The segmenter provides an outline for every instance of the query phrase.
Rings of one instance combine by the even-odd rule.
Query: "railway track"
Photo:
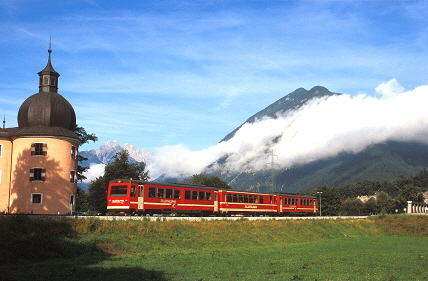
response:
[[[236,221],[243,220],[297,220],[320,219],[364,219],[369,216],[309,216],[299,217],[295,216],[291,217],[278,217],[256,216],[252,217],[242,216],[220,217],[185,217],[163,216],[79,216],[79,218],[95,218],[103,220],[138,220],[161,221],[198,221],[228,220]]]

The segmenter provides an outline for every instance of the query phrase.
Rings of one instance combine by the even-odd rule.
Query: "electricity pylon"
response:
[[[275,162],[275,157],[279,157],[278,156],[274,154],[273,149],[269,152],[268,157],[271,157],[271,162],[267,163],[267,164],[271,166],[271,176],[272,192],[275,192],[276,190],[276,166],[280,166],[276,163]]]

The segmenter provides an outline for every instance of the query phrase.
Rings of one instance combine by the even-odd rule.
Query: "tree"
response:
[[[395,203],[392,197],[390,197],[388,193],[384,192],[380,191],[382,192],[378,192],[376,196],[376,203],[377,211],[384,214],[389,213],[393,213],[395,208]]]
[[[89,141],[97,142],[98,138],[95,134],[88,134],[84,128],[80,127],[76,124],[76,125],[73,131],[78,136],[80,140],[79,147],[84,144],[89,143]],[[82,174],[85,172],[90,168],[88,167],[84,167],[80,165],[78,165],[77,175],[77,179],[78,181],[82,181],[87,178]],[[78,163],[88,160],[88,158],[84,157],[79,154],[78,157]]]
[[[341,205],[341,199],[338,192],[336,188],[331,188],[327,186],[324,186],[313,189],[312,188],[308,194],[309,195],[318,197],[321,197],[321,203],[319,201],[318,204],[321,204],[321,208],[322,215],[328,215],[326,216],[334,215],[338,215]]]
[[[376,203],[376,199],[373,197],[372,196],[369,200],[364,203],[364,211],[365,213],[374,214],[378,212]]]
[[[401,209],[407,207],[407,201],[422,202],[424,201],[424,197],[422,191],[421,193],[421,189],[417,187],[412,184],[408,184],[404,185],[396,199],[397,199],[398,207]]]
[[[196,174],[191,177],[189,184],[199,184],[222,189],[231,189],[231,188],[226,182],[222,180],[217,176],[207,176],[200,174]]]
[[[79,187],[77,187],[76,203],[76,212],[85,212],[89,210],[89,205],[87,200],[87,196],[86,191]]]
[[[349,216],[362,214],[364,209],[364,204],[361,200],[354,198],[350,198],[352,199],[348,199],[345,203],[341,205],[340,212],[341,215]]]
[[[83,127],[80,127],[76,124],[73,132],[77,135],[80,140],[79,147],[86,143],[90,141],[96,142],[98,139],[96,135],[92,133],[91,134],[87,133]],[[77,187],[76,204],[76,211],[80,212],[83,211],[87,211],[88,209],[87,195],[84,189]],[[80,163],[89,159],[78,154],[77,158],[79,163],[77,167],[77,181],[81,182],[87,178],[82,174],[90,168],[88,167],[84,167],[80,165]]]
[[[127,150],[123,150],[118,152],[113,157],[113,162],[106,165],[104,175],[97,178],[92,182],[88,189],[88,202],[91,209],[100,213],[105,213],[107,204],[106,199],[106,193],[109,181],[117,179],[124,179],[147,180],[149,179],[149,171],[145,171],[147,165],[143,162],[135,163],[131,163],[129,160],[129,154]]]

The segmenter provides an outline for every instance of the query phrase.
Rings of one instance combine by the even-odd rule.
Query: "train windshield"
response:
[[[127,194],[127,186],[111,186],[110,196],[114,197],[117,196],[126,196]]]

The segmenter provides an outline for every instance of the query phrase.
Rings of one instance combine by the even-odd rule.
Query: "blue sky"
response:
[[[319,84],[332,91],[356,96],[363,93],[369,96],[377,96],[375,88],[382,83],[396,79],[405,91],[428,83],[428,1],[149,1],[48,1],[2,0],[0,4],[0,110],[5,113],[8,128],[17,126],[17,112],[25,99],[38,91],[38,72],[46,66],[50,32],[52,36],[52,63],[56,71],[60,73],[59,91],[75,108],[78,124],[99,137],[98,143],[82,146],[83,150],[95,148],[111,140],[133,144],[139,148],[154,151],[168,145],[182,145],[191,151],[203,150],[214,145],[249,117],[299,87],[309,89]]]

